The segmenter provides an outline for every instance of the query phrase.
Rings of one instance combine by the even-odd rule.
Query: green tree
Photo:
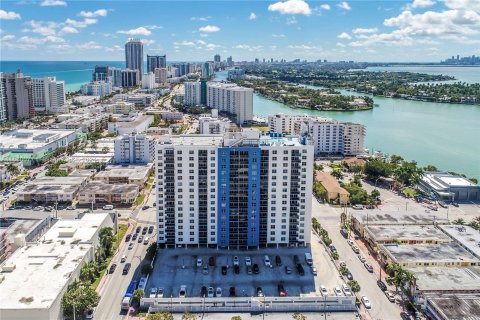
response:
[[[428,165],[424,167],[423,170],[425,171],[429,171],[434,172],[438,171],[438,168],[436,166],[432,165]]]
[[[174,320],[172,313],[171,313],[167,311],[164,312],[152,314],[149,314],[146,319],[149,320]]]
[[[197,320],[198,318],[197,316],[187,311],[188,312],[184,312],[181,319],[184,320]]]
[[[95,279],[97,275],[97,270],[96,266],[94,262],[86,262],[82,267],[80,271],[80,280],[88,283],[92,283]]]
[[[404,158],[398,155],[394,154],[390,157],[390,163],[395,164],[393,165],[397,165],[403,162]]]
[[[343,176],[343,172],[340,170],[336,169],[332,171],[331,174],[331,175],[337,179],[341,179]]]
[[[102,248],[103,249],[106,256],[110,256],[112,254],[111,250],[115,239],[113,232],[113,229],[110,227],[105,227],[100,230],[99,235],[99,241]]]
[[[332,252],[331,255],[332,259],[337,260],[339,259],[339,254],[336,252]]]
[[[234,316],[230,318],[232,319],[230,320],[242,320],[241,316]]]
[[[16,175],[20,174],[20,171],[18,167],[13,163],[9,163],[6,165],[6,169],[8,173],[12,176],[16,176]]]
[[[472,177],[467,179],[469,180],[473,183],[476,184],[478,184],[478,180],[475,178]]]
[[[151,265],[150,264],[146,264],[141,267],[141,271],[142,275],[146,275],[151,273],[153,269]]]
[[[347,284],[351,289],[354,292],[359,292],[361,288],[359,284],[356,280],[351,280],[347,282]]]
[[[296,320],[306,320],[307,318],[306,316],[301,313],[297,312],[295,312],[292,316],[293,319]]]
[[[457,218],[459,219],[454,219],[456,220],[452,221],[453,224],[458,225],[465,225],[466,223],[464,219],[462,218]]]
[[[371,196],[373,199],[377,199],[380,195],[380,192],[376,189],[374,189],[373,191],[372,189]]]
[[[326,244],[324,245],[329,246],[332,242],[332,241],[328,236],[327,234],[326,236],[322,236],[322,241]]]
[[[349,272],[348,268],[344,266],[342,266],[341,268],[340,266],[339,272],[343,275],[347,275]]]
[[[102,148],[102,153],[106,153],[110,152],[110,148],[106,146]]]
[[[369,180],[375,180],[381,177],[388,177],[391,175],[392,171],[391,165],[385,161],[380,159],[370,159],[366,164],[364,170],[365,175],[366,175]]]
[[[137,305],[141,302],[140,301],[144,296],[144,291],[141,289],[137,289],[133,292],[132,299],[132,303],[133,305]]]
[[[63,297],[61,301],[65,316],[72,317],[75,309],[75,314],[77,317],[82,316],[87,311],[93,308],[97,304],[99,300],[99,296],[94,289],[92,289],[90,285],[82,282],[75,282],[69,286]]]
[[[156,243],[151,243],[147,249],[145,257],[146,259],[151,261],[154,257],[155,254],[157,250],[157,245]]]

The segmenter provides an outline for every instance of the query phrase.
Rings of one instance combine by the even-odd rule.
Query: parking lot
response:
[[[148,297],[151,287],[163,288],[165,298],[178,297],[181,286],[186,286],[186,297],[199,297],[202,286],[222,289],[222,296],[229,296],[230,287],[235,287],[236,296],[255,296],[257,288],[261,287],[265,296],[279,296],[278,287],[279,282],[283,284],[287,296],[298,296],[302,294],[315,294],[316,288],[312,269],[305,263],[305,253],[310,252],[310,248],[297,248],[263,249],[252,251],[221,250],[204,248],[190,249],[165,249],[158,252],[153,272],[151,273],[145,292]],[[252,264],[259,264],[259,273],[247,274],[247,269],[245,261],[245,257],[251,257]],[[294,262],[294,255],[297,255],[304,269],[304,276],[299,275]],[[233,256],[238,256],[240,269],[237,275],[234,271]],[[202,266],[208,266],[208,274],[204,274],[202,267],[197,267],[197,258],[202,258]],[[268,255],[271,261],[272,267],[267,267],[264,262],[264,255]],[[275,255],[281,256],[282,266],[277,266],[275,262]],[[211,256],[215,259],[215,266],[207,265]],[[286,265],[292,269],[291,274],[287,274],[285,270]],[[227,274],[223,276],[222,271],[223,266],[227,267]]]

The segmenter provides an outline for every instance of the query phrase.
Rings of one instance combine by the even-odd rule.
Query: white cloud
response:
[[[163,28],[163,26],[155,25],[147,25],[144,27],[150,30],[161,29]]]
[[[274,12],[278,12],[281,14],[290,14],[294,15],[298,14],[303,15],[310,15],[312,12],[309,6],[309,4],[302,0],[288,0],[284,2],[277,2],[268,6],[268,10]]]
[[[33,44],[22,44],[9,42],[3,41],[5,42],[1,42],[0,44],[3,48],[15,50],[32,50],[37,49],[37,46]]]
[[[214,50],[221,47],[220,45],[212,44],[214,43],[209,43],[205,45],[205,49],[209,51]]]
[[[377,33],[378,31],[378,29],[376,28],[357,28],[352,30],[353,34],[358,34],[373,33]]]
[[[7,41],[12,40],[16,37],[13,35],[6,35],[2,37],[1,40],[2,41]]]
[[[56,0],[45,0],[40,3],[40,6],[67,6],[67,5],[66,1]]]
[[[337,38],[342,39],[349,39],[353,38],[348,34],[349,33],[343,32],[337,36]]]
[[[179,43],[180,42],[174,42],[174,45],[179,46],[195,46],[195,43],[191,41],[187,41],[185,40]]]
[[[249,20],[255,20],[257,17],[255,13],[253,12],[251,12],[249,16]]]
[[[90,25],[96,24],[99,21],[96,19],[90,18],[86,18],[82,21],[75,20],[68,18],[66,18],[68,19],[64,22],[68,25],[79,28],[84,28]]]
[[[212,16],[208,16],[204,17],[191,17],[191,20],[196,21],[207,21],[212,18],[210,17]]]
[[[477,13],[480,12],[480,1],[476,0],[444,0],[444,4],[449,8],[451,9],[466,10],[473,10],[477,12]]]
[[[108,10],[104,9],[98,9],[100,10],[92,11],[81,11],[79,14],[80,16],[88,18],[100,17],[104,17],[107,16],[108,12]]]
[[[272,34],[272,37],[277,38],[282,38],[287,37],[283,34]]]
[[[65,41],[63,38],[55,36],[49,36],[42,38],[34,38],[26,36],[24,36],[16,40],[20,43],[29,44],[35,44],[35,45],[47,43],[64,43]]]
[[[235,49],[248,50],[246,51],[255,52],[261,51],[263,50],[263,46],[261,45],[253,46],[246,44],[239,44],[232,47]]]
[[[50,35],[54,35],[56,34],[56,30],[59,26],[59,24],[51,21],[47,22],[31,20],[31,21],[26,22],[26,26],[27,25],[31,27],[31,29],[23,29],[22,32],[31,32],[40,34],[45,36]]]
[[[47,43],[63,43],[66,41],[63,38],[55,36],[48,36],[44,38],[43,37],[43,41]]]
[[[304,44],[300,45],[289,45],[288,48],[292,49],[309,50],[314,50],[318,49],[318,47],[309,45],[305,45]]]
[[[71,46],[67,44],[61,44],[57,45],[49,45],[48,48],[59,50],[66,50],[71,48]]]
[[[331,10],[331,6],[328,4],[323,4],[319,6],[319,9],[329,11],[327,10]]]
[[[296,24],[297,22],[296,18],[294,17],[290,17],[292,18],[287,18],[286,22],[288,26],[289,25]]]
[[[200,37],[208,37],[208,34],[202,34],[204,33],[200,34],[199,33]]]
[[[124,47],[123,49],[122,47],[118,45],[114,45],[114,46],[110,48],[108,48],[104,49],[108,52],[120,52],[124,51]]]
[[[130,35],[139,35],[148,36],[152,34],[152,32],[146,28],[144,27],[139,27],[135,29],[125,30],[121,30],[116,32],[118,33]]]
[[[199,30],[200,32],[209,33],[216,32],[220,31],[220,28],[218,26],[210,25],[206,25],[208,26],[200,27]]]
[[[342,9],[345,10],[351,10],[351,8],[349,4],[347,3],[349,2],[344,2],[346,1],[339,3],[337,6]]]
[[[75,46],[79,49],[83,49],[87,50],[94,49],[101,49],[102,47],[97,43],[93,41],[90,41],[82,44],[78,44]]]
[[[66,26],[64,27],[60,30],[59,34],[66,34],[79,33],[79,31],[75,28],[70,26]]]
[[[157,41],[153,40],[145,39],[141,39],[141,41],[144,45],[149,46],[152,44],[153,44]]]
[[[433,6],[436,2],[432,0],[414,0],[412,3],[408,4],[407,3],[406,9],[408,9],[423,8],[431,6]]]
[[[12,20],[21,19],[21,15],[15,12],[11,11],[0,10],[0,19],[3,20]]]
[[[346,45],[342,43],[338,42],[337,41],[336,46],[344,48],[345,46],[346,48]]]

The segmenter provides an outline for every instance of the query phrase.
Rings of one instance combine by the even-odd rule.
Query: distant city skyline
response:
[[[480,2],[476,0],[422,0],[381,2],[377,1],[309,1],[297,0],[242,2],[191,2],[143,1],[139,2],[121,1],[43,1],[4,1],[0,10],[1,28],[0,32],[2,60],[121,61],[125,59],[124,47],[129,38],[140,38],[144,44],[144,55],[168,55],[170,61],[199,61],[212,60],[215,54],[219,53],[224,61],[230,55],[237,61],[294,59],[309,60],[326,59],[330,61],[347,60],[371,62],[437,62],[451,56],[463,56],[480,55]]]

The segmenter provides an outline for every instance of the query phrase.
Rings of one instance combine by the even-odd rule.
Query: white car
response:
[[[219,287],[218,286],[215,293],[216,295],[216,297],[222,297],[222,289]]]
[[[343,293],[344,291],[345,296],[352,296],[353,294],[349,286],[345,284],[343,284],[342,287]]]
[[[337,296],[343,296],[343,294],[340,288],[338,287],[336,287],[335,286],[334,291]]]
[[[202,258],[197,258],[197,262],[196,263],[197,267],[202,267],[203,263],[203,262]]]
[[[149,298],[155,298],[157,294],[157,288],[153,287],[152,289],[151,287]]]
[[[360,254],[358,256],[359,259],[363,264],[366,260],[367,259]]]
[[[370,272],[373,272],[373,268],[371,264],[367,262],[365,262],[364,265],[366,269]]]
[[[186,285],[182,285],[180,288],[179,292],[179,296],[180,298],[184,298],[186,297],[186,293],[187,287]]]
[[[158,288],[157,295],[158,298],[163,298],[164,294],[164,289],[162,288]]]
[[[366,296],[362,296],[361,298],[363,305],[364,303],[365,308],[369,309],[371,308],[371,304],[369,300]]]
[[[208,287],[207,294],[207,295],[209,298],[213,298],[214,296],[214,288],[212,287]]]
[[[354,241],[353,241],[349,239],[348,238],[347,242],[350,246],[354,245]]]
[[[245,263],[247,267],[250,266],[252,266],[252,261],[250,257],[245,257]]]
[[[326,296],[328,295],[328,291],[324,285],[320,285],[320,294],[321,292],[322,296]]]
[[[346,267],[346,262],[344,261],[340,261],[339,265],[341,266],[339,267]]]
[[[317,276],[317,271],[316,267],[313,266],[311,267],[312,273],[314,276]]]
[[[202,269],[202,274],[207,275],[208,275],[209,271],[208,266],[205,264]]]
[[[235,266],[239,266],[239,260],[238,256],[234,256],[233,259],[233,265]]]

